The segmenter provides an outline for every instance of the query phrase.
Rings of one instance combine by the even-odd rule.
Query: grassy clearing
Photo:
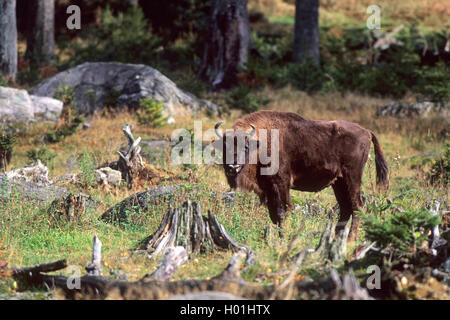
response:
[[[150,235],[158,226],[168,204],[150,208],[147,212],[133,214],[133,223],[119,226],[102,222],[98,218],[108,207],[136,192],[170,182],[166,180],[153,185],[151,181],[129,190],[125,187],[115,190],[107,191],[88,186],[80,191],[89,193],[103,204],[96,210],[88,212],[80,221],[56,224],[48,213],[48,203],[30,203],[17,196],[0,205],[0,235],[3,240],[0,249],[0,260],[11,266],[26,266],[67,257],[69,263],[84,267],[91,257],[92,235],[97,234],[103,243],[103,274],[121,270],[129,275],[130,280],[136,280],[156,267],[158,259],[149,259],[145,256],[132,251],[140,241]],[[444,141],[437,138],[437,133],[444,128],[436,126],[436,119],[411,119],[405,122],[387,118],[375,118],[375,106],[384,100],[353,94],[342,95],[335,93],[310,95],[288,88],[276,91],[266,87],[264,94],[272,97],[267,108],[298,112],[307,118],[316,119],[343,119],[358,122],[370,129],[375,131],[384,149],[390,170],[391,188],[382,194],[375,189],[375,170],[372,156],[365,170],[363,188],[364,194],[374,195],[371,203],[382,203],[385,198],[401,200],[404,208],[421,208],[427,200],[438,198],[448,199],[448,191],[444,186],[429,185],[424,173],[427,168],[411,169],[412,157],[425,152],[440,152]],[[245,278],[256,283],[272,283],[277,280],[274,271],[289,268],[280,264],[282,255],[293,236],[300,234],[300,241],[290,255],[305,247],[314,247],[318,242],[327,216],[324,211],[308,210],[315,205],[331,209],[336,203],[331,188],[318,193],[291,192],[296,208],[288,217],[286,225],[286,237],[282,240],[275,238],[264,239],[264,230],[270,223],[266,207],[260,206],[254,194],[238,194],[235,206],[227,209],[220,200],[220,194],[228,189],[220,166],[193,166],[185,167],[168,165],[160,169],[181,178],[182,188],[175,204],[180,204],[187,199],[201,202],[203,214],[211,210],[228,231],[237,241],[253,248],[258,256],[258,263],[245,272]],[[124,137],[117,138],[124,122],[132,123],[134,135],[146,138],[166,138],[175,127],[192,128],[194,119],[188,118],[177,119],[177,123],[154,129],[138,125],[134,114],[125,112],[115,116],[105,116],[95,115],[88,120],[92,126],[89,130],[79,132],[61,142],[48,146],[56,155],[50,166],[52,177],[71,172],[80,173],[79,160],[86,151],[94,155],[93,161],[98,164],[116,159],[116,150],[126,142]],[[207,278],[216,275],[227,263],[231,253],[221,252],[210,255],[200,255],[192,259],[176,273],[174,279],[197,278]],[[20,167],[27,163],[26,152],[37,145],[38,138],[44,134],[49,127],[44,124],[38,124],[31,127],[17,139],[16,152],[10,168]],[[320,275],[322,271],[319,266],[300,269],[298,277]],[[215,119],[204,118],[204,130],[214,127]],[[228,127],[240,114],[234,111],[226,120]],[[14,284],[2,285],[0,292],[14,291]],[[364,240],[364,232],[360,231],[359,244]],[[71,159],[76,162],[70,166]]]

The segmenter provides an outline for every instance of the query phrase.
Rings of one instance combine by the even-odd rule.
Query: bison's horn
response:
[[[222,134],[218,131],[218,129],[224,122],[225,121],[222,121],[218,122],[215,126],[215,132],[217,136],[221,139],[223,138]]]
[[[256,132],[256,129],[254,125],[253,124],[249,124],[252,129],[252,130],[249,134],[250,137],[254,136]]]

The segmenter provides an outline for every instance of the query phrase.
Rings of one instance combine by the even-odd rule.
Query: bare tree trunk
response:
[[[29,6],[28,17],[29,21],[27,33],[27,50],[26,55],[30,60],[31,64],[35,66],[44,66],[49,64],[54,57],[55,43],[54,33],[55,33],[54,27],[55,23],[55,4],[54,0],[35,0],[29,2]]]
[[[213,0],[211,6],[210,21],[207,33],[202,66],[199,72],[200,77],[208,81],[213,89],[226,89],[236,84],[239,69],[245,66],[248,58],[248,52],[251,40],[247,9],[247,0]]]
[[[319,0],[296,0],[295,32],[294,42],[293,57],[294,61],[301,64],[307,62],[309,59],[318,66],[320,62],[319,47]]]
[[[16,14],[16,0],[0,0],[0,73],[10,79],[14,81],[16,76],[17,68],[17,37]]]

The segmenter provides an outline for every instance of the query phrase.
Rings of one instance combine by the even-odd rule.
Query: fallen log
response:
[[[66,299],[167,299],[173,297],[177,299],[185,299],[189,297],[204,298],[208,296],[226,298],[263,299],[286,299],[286,297],[300,299],[330,299],[338,296],[336,290],[340,288],[337,281],[330,278],[324,278],[313,282],[309,281],[293,281],[289,287],[277,287],[272,285],[264,286],[257,286],[246,283],[240,276],[241,264],[246,255],[244,250],[238,251],[231,259],[224,271],[217,276],[209,280],[160,281],[158,279],[170,279],[179,263],[173,264],[170,257],[177,257],[176,251],[182,249],[170,249],[153,275],[134,282],[120,281],[96,275],[87,275],[80,277],[68,277],[57,275],[47,275],[41,273],[60,270],[67,266],[66,260],[62,260],[51,263],[41,264],[33,267],[16,269],[11,272],[12,276],[35,286],[50,289],[59,289]],[[172,265],[176,268],[170,268],[171,272],[163,272],[167,265]],[[94,245],[93,251],[98,252],[99,240]],[[99,255],[96,253],[92,259],[98,263]],[[352,287],[359,288],[352,279]],[[161,277],[156,275],[160,273],[164,275]]]

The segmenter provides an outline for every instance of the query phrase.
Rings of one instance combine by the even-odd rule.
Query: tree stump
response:
[[[89,195],[82,193],[76,194],[68,193],[59,199],[55,199],[51,204],[48,210],[49,215],[54,219],[58,221],[64,220],[71,221],[77,221],[86,214],[86,210],[94,209],[99,206],[99,203],[93,199]]]
[[[159,253],[164,252],[166,248],[174,246],[181,246],[185,248],[188,254],[211,252],[217,250],[232,250],[235,252],[242,250],[247,253],[246,266],[254,262],[254,252],[248,248],[237,243],[226,231],[213,214],[209,210],[207,217],[202,216],[200,206],[197,202],[186,201],[181,208],[170,208],[164,216],[159,227],[155,233],[143,242],[143,246],[151,256]]]
[[[347,252],[347,241],[349,233],[349,229],[347,225],[344,230],[335,235],[335,229],[336,223],[333,222],[333,218],[330,212],[329,219],[322,235],[318,246],[311,255],[313,255],[322,259],[331,261],[332,262],[341,261],[345,259]],[[350,220],[347,224],[351,224]]]

